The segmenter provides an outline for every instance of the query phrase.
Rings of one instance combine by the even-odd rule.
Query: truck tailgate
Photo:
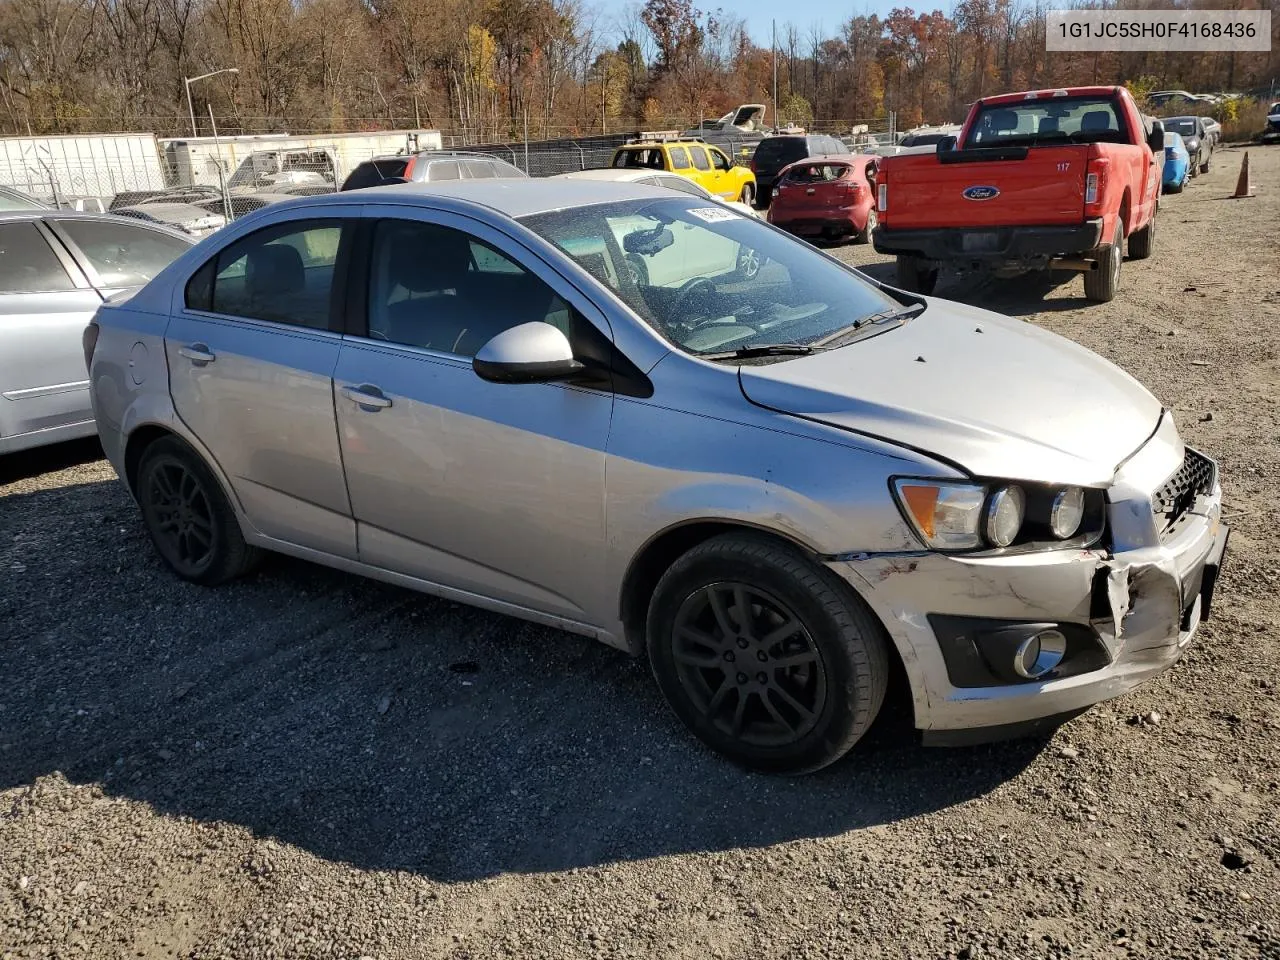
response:
[[[886,202],[880,212],[880,224],[889,230],[937,227],[965,227],[1035,225],[1079,223],[1084,215],[1086,169],[1090,151],[1088,144],[958,151],[950,153],[887,157],[880,167],[880,182],[887,184]]]

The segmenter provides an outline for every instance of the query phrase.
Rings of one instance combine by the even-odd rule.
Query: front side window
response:
[[[732,164],[727,156],[714,148],[708,148],[712,164],[716,170],[724,172],[731,170]]]
[[[571,308],[545,283],[489,244],[456,229],[417,221],[385,219],[375,225],[369,284],[368,333],[371,338],[467,357],[473,356],[490,338],[507,329],[531,321],[549,322],[570,336],[574,317]]]
[[[1017,146],[1064,143],[1127,142],[1127,128],[1117,109],[1116,102],[1109,96],[1052,97],[983,106],[972,124],[966,142],[966,147]]]
[[[261,230],[229,245],[218,254],[212,268],[202,268],[187,287],[187,307],[240,317],[290,324],[320,330],[330,328],[332,286],[342,231],[340,220],[309,220],[290,222]],[[211,272],[211,290],[200,280]]]
[[[683,197],[656,200],[640,199],[550,212],[523,218],[522,222],[581,264],[646,322],[681,349],[694,354],[714,354],[779,343],[807,345],[842,334],[870,316],[900,309],[901,305],[850,270],[813,251],[807,245],[720,205]]]
[[[0,294],[67,291],[75,289],[71,279],[33,222],[0,223]]]
[[[192,245],[181,238],[126,222],[117,223],[108,221],[83,219],[64,219],[58,221],[59,226],[80,250],[98,274],[102,285],[106,287],[138,286],[146,283]]]

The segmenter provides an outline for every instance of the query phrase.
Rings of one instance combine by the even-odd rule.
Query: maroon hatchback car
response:
[[[847,155],[838,157],[815,157],[796,162],[783,169],[774,188],[768,215],[768,221],[798,236],[819,238],[831,241],[852,237],[859,243],[867,243],[876,224],[875,197],[875,178],[877,157],[864,155]]]

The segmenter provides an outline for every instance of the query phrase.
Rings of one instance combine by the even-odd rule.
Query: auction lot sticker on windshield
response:
[[[739,215],[735,211],[725,208],[695,208],[688,211],[689,214],[710,223],[736,219]]]

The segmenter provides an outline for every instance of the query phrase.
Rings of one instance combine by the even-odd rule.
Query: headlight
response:
[[[946,550],[974,548],[982,545],[981,531],[983,508],[986,498],[985,486],[957,482],[899,479],[894,482],[895,493],[906,515],[923,541],[932,548]]]
[[[1025,511],[1025,496],[1020,487],[1011,485],[999,489],[991,496],[986,513],[985,533],[989,542],[998,547],[1006,547],[1012,544],[1017,537],[1023,522]]]
[[[1078,487],[1068,487],[1057,493],[1053,500],[1050,512],[1050,529],[1054,536],[1060,539],[1067,539],[1076,533],[1084,517],[1085,501],[1084,491]]]

